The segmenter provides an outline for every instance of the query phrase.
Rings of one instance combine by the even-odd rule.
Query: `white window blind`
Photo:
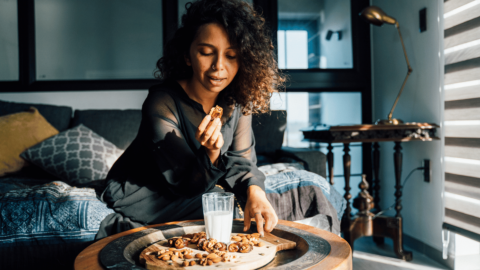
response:
[[[444,159],[445,169],[445,217],[443,227],[446,229],[473,239],[480,241],[480,0],[449,0],[444,2],[444,24],[445,84],[445,112],[444,116],[445,146],[445,155]]]

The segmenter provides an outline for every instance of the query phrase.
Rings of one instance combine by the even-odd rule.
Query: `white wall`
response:
[[[121,91],[67,91],[45,92],[12,93],[0,93],[0,100],[17,102],[46,104],[70,106],[74,109],[140,109],[148,93],[147,90],[123,90]]]
[[[444,96],[443,89],[443,0],[371,0],[372,4],[379,7],[399,22],[406,48],[413,72],[407,83],[393,116],[408,122],[427,122],[441,124],[443,119]],[[422,159],[430,159],[432,171],[431,182],[427,183],[423,181],[423,172],[416,171],[408,181],[403,191],[403,209],[401,213],[404,218],[404,233],[413,237],[438,250],[442,250],[441,228],[443,219],[443,205],[442,194],[444,186],[444,172],[442,162],[444,140],[442,136],[442,140],[431,142],[416,142],[402,143],[403,151],[403,170],[402,181],[412,169],[421,166]],[[386,118],[397,95],[407,71],[404,56],[397,31],[393,25],[384,25],[380,27],[372,26],[372,56],[374,120],[381,118]],[[393,143],[380,143],[381,149],[381,205],[384,209],[394,203],[395,182],[393,160]],[[427,7],[427,32],[419,33],[419,10]],[[395,215],[393,210],[388,213]]]
[[[336,0],[334,1],[330,0],[324,2],[324,8],[322,12],[324,13],[324,20],[320,23],[321,29],[321,50],[321,56],[324,60],[321,63],[321,68],[337,68],[341,69],[346,68],[353,68],[352,38],[351,25],[351,14],[350,12],[351,8],[349,0]],[[342,39],[338,41],[338,35],[335,33],[330,40],[326,40],[326,37],[328,30],[337,31],[342,31]]]

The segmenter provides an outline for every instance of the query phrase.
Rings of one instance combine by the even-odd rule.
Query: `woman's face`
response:
[[[231,83],[238,71],[239,67],[239,62],[236,48],[232,47],[229,41],[227,33],[223,26],[217,23],[204,24],[199,28],[196,39],[192,43],[190,47],[190,58],[186,57],[186,61],[187,65],[191,66],[193,70],[193,76],[192,81],[196,87],[202,87],[206,90],[216,92],[220,92]]]

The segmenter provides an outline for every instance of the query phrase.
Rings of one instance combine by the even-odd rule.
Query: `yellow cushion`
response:
[[[0,176],[10,173],[16,172],[22,169],[26,164],[25,160],[20,157],[20,154],[27,149],[46,139],[59,133],[38,111],[36,108],[32,107],[27,111],[8,115],[0,117]]]

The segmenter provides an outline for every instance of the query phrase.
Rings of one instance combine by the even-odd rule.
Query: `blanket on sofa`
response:
[[[95,190],[88,188],[77,188],[60,181],[53,182],[22,189],[15,189],[0,195],[0,247],[36,244],[56,244],[75,241],[85,242],[93,240],[104,217],[113,212],[97,199]]]
[[[304,170],[291,170],[267,176],[265,182],[267,197],[275,210],[279,219],[294,221],[307,219],[305,218],[315,217],[315,223],[308,223],[320,228],[338,234],[340,233],[340,220],[346,207],[346,201],[334,187],[329,184],[325,178],[314,173]]]
[[[32,184],[36,184],[41,180],[25,179],[21,182],[5,181],[0,181],[0,212],[0,247],[29,245],[33,243],[37,245],[48,244],[59,244],[72,241],[87,242],[93,240],[103,219],[114,211],[97,199],[98,191],[92,188],[82,188],[72,187],[62,181],[56,181],[40,185],[28,186]],[[343,214],[346,204],[341,195],[321,176],[301,169],[285,171],[271,175],[267,175],[265,184],[267,196],[277,213],[279,219],[290,220],[300,220],[311,217],[321,221],[316,227],[337,233],[339,229],[339,219]]]

